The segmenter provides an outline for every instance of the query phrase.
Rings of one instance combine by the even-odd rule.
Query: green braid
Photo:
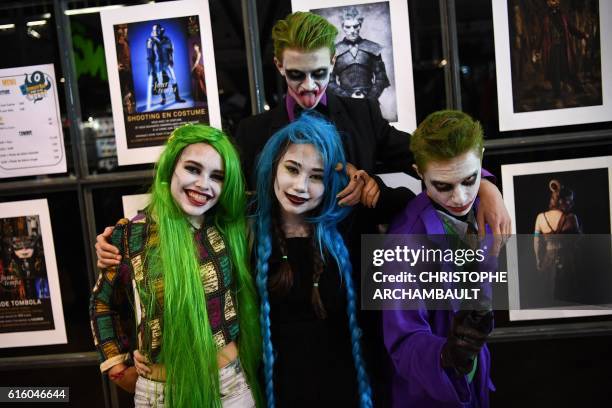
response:
[[[274,44],[274,55],[280,61],[282,61],[282,55],[284,50],[288,48],[306,51],[313,51],[325,47],[329,49],[332,57],[335,53],[335,40],[338,32],[335,26],[319,15],[308,12],[295,12],[290,14],[283,20],[277,21],[272,30],[272,37]]]
[[[258,308],[255,288],[247,266],[246,227],[245,214],[246,208],[245,185],[237,153],[225,134],[219,130],[203,125],[186,125],[175,130],[169,139],[156,166],[155,178],[151,190],[151,203],[147,210],[157,225],[158,231],[158,241],[147,244],[147,256],[150,275],[148,281],[152,282],[158,277],[163,276],[164,289],[163,336],[159,362],[164,364],[166,371],[165,399],[168,407],[220,407],[219,372],[217,365],[217,348],[213,338],[207,314],[205,297],[200,275],[199,258],[190,225],[184,214],[172,197],[170,186],[176,163],[185,147],[194,143],[207,143],[219,153],[224,162],[225,176],[219,202],[204,216],[212,218],[212,222],[225,238],[232,263],[237,292],[237,308],[240,324],[238,343],[239,353],[248,382],[259,406],[262,400],[257,384],[256,371],[261,357],[261,341],[258,323]],[[147,316],[152,316],[155,308],[155,288],[150,285],[142,296]]]
[[[451,159],[473,149],[481,159],[484,145],[482,127],[478,121],[474,121],[470,116],[460,111],[448,110],[442,110],[431,114],[420,124],[411,137],[410,148],[414,155],[415,162],[420,171],[424,171],[429,161],[443,161]]]

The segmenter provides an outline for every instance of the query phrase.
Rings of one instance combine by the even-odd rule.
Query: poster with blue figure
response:
[[[134,84],[136,112],[147,112],[159,110],[168,110],[183,107],[194,107],[195,103],[191,93],[189,75],[190,66],[187,45],[188,38],[186,29],[187,17],[173,19],[166,19],[128,24],[128,29],[130,33],[132,64],[132,76]]]
[[[155,162],[162,146],[175,128],[188,123],[202,123],[220,127],[220,117],[210,23],[207,2],[187,1],[143,5],[104,11],[101,16],[108,70],[119,165]]]

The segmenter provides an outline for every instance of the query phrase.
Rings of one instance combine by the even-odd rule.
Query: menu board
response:
[[[44,65],[30,66],[16,68],[0,69],[0,178],[40,175],[66,172],[67,168],[54,68],[52,63]]]

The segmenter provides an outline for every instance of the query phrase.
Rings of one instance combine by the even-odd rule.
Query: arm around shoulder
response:
[[[99,355],[101,372],[106,372],[114,366],[126,362],[130,357],[130,346],[128,338],[123,330],[122,323],[131,307],[128,297],[132,290],[130,276],[124,276],[130,273],[129,259],[126,255],[125,244],[127,237],[127,231],[128,219],[123,219],[116,225],[110,240],[117,247],[123,256],[120,264],[101,269],[91,295],[89,311],[91,327],[95,345]]]

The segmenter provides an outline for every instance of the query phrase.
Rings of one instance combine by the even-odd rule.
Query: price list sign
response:
[[[56,82],[53,64],[4,69],[0,69],[0,178],[5,178],[67,172],[66,160]]]

